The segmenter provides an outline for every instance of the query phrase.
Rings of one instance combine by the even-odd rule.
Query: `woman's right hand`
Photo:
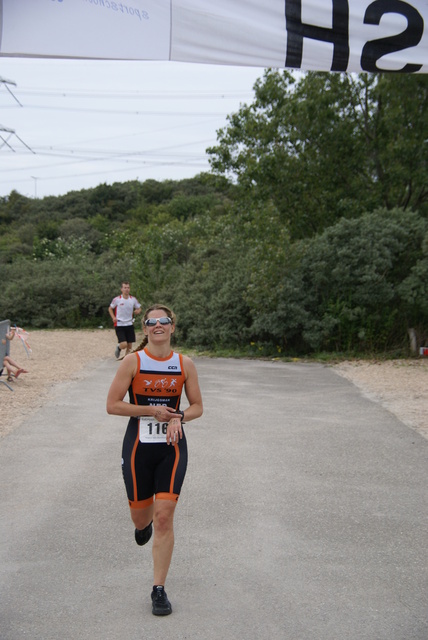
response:
[[[156,405],[153,415],[156,420],[160,422],[169,422],[173,418],[177,416],[175,409],[170,408],[166,406],[161,405],[157,406]]]

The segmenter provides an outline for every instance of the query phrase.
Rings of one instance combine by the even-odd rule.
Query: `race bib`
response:
[[[144,417],[140,417],[139,422],[139,440],[143,443],[166,443],[166,438],[168,422],[157,422],[154,418]]]

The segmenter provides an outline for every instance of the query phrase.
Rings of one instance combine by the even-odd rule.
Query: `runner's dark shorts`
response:
[[[141,443],[139,439],[138,426],[138,419],[131,419],[124,437],[122,453],[122,471],[130,508],[146,508],[152,504],[155,496],[157,500],[169,500],[177,502],[186,473],[188,456],[186,439],[184,434],[177,444],[171,445],[160,443]]]
[[[133,324],[127,326],[116,326],[115,329],[118,340],[118,343],[124,342],[131,343],[135,342],[136,338]]]

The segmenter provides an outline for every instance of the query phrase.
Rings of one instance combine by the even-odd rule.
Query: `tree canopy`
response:
[[[208,150],[213,171],[231,178],[241,187],[242,195],[249,199],[272,200],[280,212],[282,221],[289,227],[292,238],[301,238],[316,234],[342,218],[357,217],[378,207],[412,209],[427,215],[427,118],[428,77],[424,76],[385,75],[384,76],[308,73],[298,83],[289,72],[268,70],[255,86],[255,101],[228,117],[228,125],[218,132],[218,144]]]
[[[172,306],[178,317],[177,339],[186,346],[208,350],[230,350],[249,355],[298,355],[321,351],[373,352],[407,348],[407,330],[413,327],[421,345],[428,339],[428,252],[426,76],[391,74],[382,76],[309,73],[297,79],[289,73],[268,70],[255,86],[255,101],[229,116],[227,125],[218,132],[218,144],[209,150],[212,171],[187,180],[117,183],[43,199],[27,198],[14,191],[0,200],[0,276],[3,292],[0,302],[0,316],[25,327],[72,327],[111,326],[107,309],[123,278],[131,281],[131,290],[144,306],[160,301]]]

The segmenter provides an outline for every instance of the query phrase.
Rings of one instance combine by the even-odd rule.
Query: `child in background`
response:
[[[21,367],[9,356],[5,356],[3,360],[3,367],[6,368],[8,375],[7,379],[10,383],[14,376],[16,380],[22,373],[28,373],[28,371]],[[6,340],[12,341],[15,336],[15,329],[11,328],[9,332],[2,341],[3,344],[6,344]]]

